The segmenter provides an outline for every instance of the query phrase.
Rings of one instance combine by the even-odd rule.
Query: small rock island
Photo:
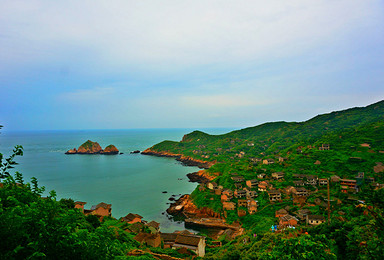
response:
[[[77,149],[75,148],[69,150],[64,154],[97,154],[114,155],[119,153],[119,151],[114,145],[110,145],[108,146],[104,149],[103,150],[99,144],[99,143],[88,140],[84,143]]]

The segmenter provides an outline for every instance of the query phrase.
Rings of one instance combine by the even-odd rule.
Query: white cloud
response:
[[[76,103],[80,105],[83,103],[89,103],[89,102],[97,104],[96,102],[103,102],[108,101],[109,98],[113,97],[116,93],[116,89],[112,87],[94,87],[96,88],[86,89],[78,89],[74,91],[70,92],[66,92],[59,95],[58,99],[60,100],[58,101],[71,102]]]
[[[160,65],[176,69],[180,66],[188,66],[229,62],[242,62],[291,55],[341,40],[349,36],[351,28],[373,23],[380,13],[380,1],[352,1],[348,0],[330,1],[326,0],[310,1],[303,0],[287,1],[196,1],[80,1],[30,1],[12,1],[2,4],[2,14],[0,19],[3,33],[0,50],[4,63],[47,62],[54,60],[86,59],[97,62],[93,66],[125,68],[134,65],[142,68],[161,69]]]

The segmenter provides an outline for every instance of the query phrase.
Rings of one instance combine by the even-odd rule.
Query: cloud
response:
[[[115,95],[116,93],[116,89],[112,87],[94,87],[96,88],[86,89],[78,89],[74,91],[70,92],[66,92],[59,95],[58,98],[59,101],[78,103],[80,106],[82,103],[86,103],[93,102],[91,103],[100,102],[104,102]]]
[[[374,25],[380,9],[380,1],[373,1],[370,5],[365,1],[351,1],[347,0],[310,2],[302,0],[288,1],[194,1],[75,1],[57,2],[33,0],[31,1],[13,1],[3,4],[1,23],[4,36],[0,38],[3,63],[14,63],[18,65],[31,62],[49,63],[58,59],[62,62],[70,62],[70,59],[96,62],[86,68],[79,65],[78,69],[90,69],[98,67],[123,70],[134,66],[141,69],[160,70],[178,69],[205,64],[236,63],[290,56],[329,44],[347,39],[352,29],[369,24]]]

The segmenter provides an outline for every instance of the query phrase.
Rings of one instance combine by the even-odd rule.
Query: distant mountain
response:
[[[181,142],[165,141],[151,147],[151,150],[158,151],[167,151],[175,153],[180,153],[194,157],[200,157],[201,153],[209,155],[216,153],[221,154],[232,151],[242,150],[270,154],[278,152],[288,148],[293,145],[297,145],[301,143],[315,143],[322,138],[337,132],[360,128],[382,121],[384,121],[384,101],[381,101],[365,107],[357,107],[325,114],[319,115],[305,122],[274,122],[266,123],[256,126],[234,131],[221,135],[210,135],[200,131],[195,131],[184,136]],[[211,160],[215,159],[210,156],[207,160]]]

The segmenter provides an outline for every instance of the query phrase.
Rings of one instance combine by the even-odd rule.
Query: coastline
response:
[[[174,158],[178,161],[187,166],[196,166],[200,168],[207,169],[214,165],[217,161],[211,161],[213,162],[200,160],[199,159],[195,159],[189,156],[186,156],[182,154],[176,154],[171,152],[159,151],[154,150],[150,148],[148,148],[142,152],[141,153],[141,154],[146,155],[150,155],[160,157],[170,157]]]

